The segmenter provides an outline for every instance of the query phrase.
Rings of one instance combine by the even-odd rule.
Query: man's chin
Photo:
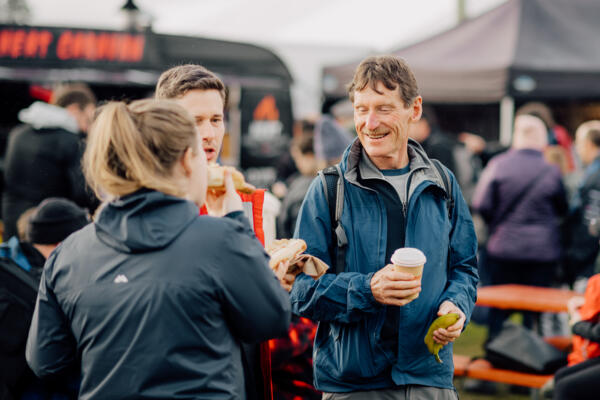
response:
[[[217,153],[213,152],[205,152],[206,157],[207,159],[207,163],[210,164],[216,164],[218,159]]]

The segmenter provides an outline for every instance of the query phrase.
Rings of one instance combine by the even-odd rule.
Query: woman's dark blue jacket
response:
[[[48,259],[44,269],[26,351],[28,363],[39,377],[59,372],[78,360],[81,364],[81,380],[80,399],[240,399],[245,397],[239,341],[256,342],[286,334],[290,319],[290,300],[267,264],[268,258],[241,211],[219,218],[198,215],[198,208],[191,202],[155,191],[143,190],[108,204],[102,209],[96,221],[67,238]]]

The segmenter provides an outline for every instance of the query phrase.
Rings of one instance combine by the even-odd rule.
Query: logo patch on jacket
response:
[[[128,278],[125,275],[121,274],[114,279],[114,283],[126,283],[128,282]]]

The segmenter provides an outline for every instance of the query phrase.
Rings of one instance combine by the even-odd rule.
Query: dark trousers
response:
[[[562,400],[598,399],[600,396],[600,358],[596,357],[575,365],[569,367],[565,367],[558,370],[555,377],[554,399]]]
[[[486,261],[486,267],[489,277],[491,285],[510,284],[521,284],[535,286],[547,287],[551,286],[557,264],[554,262],[541,262],[523,261],[505,260],[488,255]],[[489,330],[488,341],[496,336],[502,329],[502,325],[512,312],[511,310],[504,310],[493,308],[489,310],[488,326]],[[528,312],[523,312],[523,325],[532,330],[540,313]]]

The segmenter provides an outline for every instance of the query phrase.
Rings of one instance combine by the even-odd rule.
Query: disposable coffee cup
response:
[[[395,267],[396,271],[408,273],[416,277],[420,277],[422,274],[424,265],[426,262],[426,257],[423,252],[415,248],[398,248],[393,254],[391,258],[391,262]],[[410,300],[417,298],[419,294],[416,293],[406,298]]]

